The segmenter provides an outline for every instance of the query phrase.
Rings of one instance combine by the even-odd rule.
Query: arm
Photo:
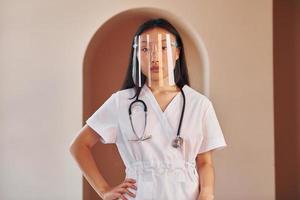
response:
[[[198,200],[213,200],[214,198],[213,193],[214,195],[214,167],[212,161],[212,151],[208,151],[197,155],[196,160],[196,162],[198,174],[200,174],[200,194]]]
[[[110,187],[104,178],[100,173],[93,158],[92,154],[91,149],[99,140],[100,135],[96,133],[87,125],[85,125],[80,131],[78,135],[71,144],[69,150],[72,155],[78,164],[84,176],[87,180],[89,183],[102,199],[103,197],[104,192],[105,192],[110,189]]]

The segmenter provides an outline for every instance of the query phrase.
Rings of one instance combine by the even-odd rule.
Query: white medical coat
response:
[[[127,140],[136,138],[131,127],[128,111],[130,103],[134,100],[127,99],[134,96],[135,92],[134,88],[117,91],[110,96],[103,105],[99,107],[96,112],[85,122],[102,137],[101,142],[105,144],[110,143],[115,143],[122,159],[126,167],[126,178],[132,178],[136,179],[137,190],[128,189],[136,194],[135,198],[125,195],[128,199],[145,200],[153,199],[158,200],[196,200],[199,194],[199,176],[197,172],[195,159],[198,154],[214,149],[222,149],[227,146],[212,103],[207,97],[187,85],[183,87],[186,98],[186,105],[180,134],[184,141],[182,148],[175,148],[171,145],[172,141],[176,136],[183,103],[181,92],[178,92],[168,105],[164,111],[162,111],[152,92],[145,83],[140,92],[139,98],[145,102],[148,108],[147,125],[145,129],[145,135],[151,134],[153,138],[140,142]],[[133,121],[134,127],[139,135],[142,133],[144,122],[144,112],[135,112],[133,108]]]

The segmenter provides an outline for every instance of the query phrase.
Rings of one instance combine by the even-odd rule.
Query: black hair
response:
[[[178,47],[180,51],[179,55],[179,59],[177,59],[175,64],[174,73],[175,84],[180,88],[182,88],[186,83],[186,85],[190,85],[189,80],[188,71],[186,63],[183,44],[180,36],[177,30],[166,20],[162,18],[158,18],[156,19],[152,19],[145,22],[139,27],[135,34],[133,38],[141,34],[145,31],[153,28],[158,27],[162,28],[168,31],[174,35],[176,39],[177,47]],[[131,51],[129,59],[129,63],[127,71],[126,76],[121,89],[135,88],[135,95],[131,98],[138,97],[141,90],[139,86],[134,84],[132,76],[133,53],[134,48],[131,47]],[[142,73],[141,79],[142,87],[145,83],[147,77]],[[132,42],[132,47],[133,47],[134,43],[134,38]],[[138,62],[138,60],[135,61]],[[138,69],[135,70],[138,71]],[[136,59],[138,58],[133,58]]]

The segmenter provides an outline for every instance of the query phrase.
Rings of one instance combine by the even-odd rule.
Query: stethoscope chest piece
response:
[[[178,136],[173,140],[172,145],[175,149],[176,148],[181,147],[183,143],[183,138],[179,136]]]

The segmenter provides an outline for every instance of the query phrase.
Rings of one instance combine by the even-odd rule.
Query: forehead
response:
[[[150,39],[157,40],[159,34],[161,34],[162,39],[165,39],[167,34],[169,34],[171,39],[171,40],[175,40],[175,35],[172,34],[172,33],[165,29],[158,27],[156,27],[145,31],[141,34],[141,38],[144,39],[145,39],[148,34]]]

